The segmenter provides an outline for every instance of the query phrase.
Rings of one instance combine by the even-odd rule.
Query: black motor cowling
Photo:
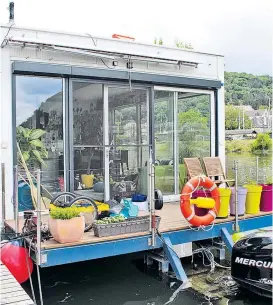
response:
[[[231,265],[231,274],[234,280],[243,287],[263,296],[272,297],[272,290],[273,286],[272,273],[273,264],[272,259],[272,231],[259,231],[259,232],[248,235],[238,241],[233,247]]]

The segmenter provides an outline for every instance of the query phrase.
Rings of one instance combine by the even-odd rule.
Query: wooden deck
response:
[[[25,291],[12,275],[5,265],[3,265],[1,261],[0,263],[1,283],[1,291],[0,304],[13,305],[17,304],[18,305],[34,305],[34,303]]]
[[[159,211],[156,211],[156,215],[161,216],[161,221],[159,231],[163,233],[165,232],[176,231],[186,229],[190,227],[188,223],[185,219],[181,213],[179,203],[169,203],[165,204],[163,209]],[[41,248],[44,249],[48,249],[71,246],[102,242],[103,241],[110,241],[114,240],[147,235],[147,232],[143,232],[127,234],[105,237],[95,237],[92,229],[90,232],[86,232],[81,240],[78,242],[63,244],[61,244],[52,239],[49,240],[42,243]],[[241,219],[250,218],[259,216],[264,215],[271,214],[271,212],[260,212],[259,214],[251,215],[246,215],[238,218]],[[214,223],[221,223],[225,222],[234,221],[234,217],[229,217],[225,219],[216,219]],[[12,229],[16,228],[14,220],[6,220],[6,225]],[[48,215],[42,215],[42,222],[47,224],[48,220]],[[19,221],[19,231],[22,227],[24,221],[22,217]],[[147,215],[147,213],[141,212],[140,215],[141,216]]]

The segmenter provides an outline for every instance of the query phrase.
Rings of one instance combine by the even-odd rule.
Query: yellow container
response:
[[[199,208],[201,208],[210,209],[215,207],[215,202],[213,198],[205,197],[199,197],[195,199],[192,199],[191,198],[190,203],[195,205]]]
[[[246,204],[246,213],[249,214],[258,214],[260,211],[260,203],[262,190],[262,186],[258,185],[245,185],[243,186],[247,189]]]
[[[229,214],[229,208],[231,193],[231,189],[225,188],[219,188],[218,190],[220,194],[220,208],[218,213],[217,218],[227,218]]]
[[[93,187],[93,185],[94,175],[82,174],[81,177],[82,182],[85,186],[85,188],[89,188]]]

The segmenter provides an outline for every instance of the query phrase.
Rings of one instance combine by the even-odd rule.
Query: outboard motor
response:
[[[272,230],[265,230],[245,236],[234,244],[232,252],[231,269],[231,274],[234,280],[243,287],[257,294],[267,297],[272,297],[272,290],[273,286],[272,271],[273,266],[272,257]]]

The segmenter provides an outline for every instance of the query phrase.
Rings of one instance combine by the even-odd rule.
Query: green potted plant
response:
[[[82,237],[84,233],[85,225],[85,221],[84,217],[81,213],[78,208],[73,206],[71,207],[62,208],[60,207],[55,207],[52,209],[50,209],[49,218],[49,229],[53,238],[60,243],[68,243],[75,242],[79,241]]]
[[[23,158],[27,165],[31,166],[32,165],[35,167],[39,167],[41,164],[45,166],[45,164],[44,159],[48,157],[48,153],[42,141],[41,142],[41,138],[46,132],[46,131],[39,129],[32,129],[21,127],[23,126],[18,126],[16,129],[16,136],[17,142],[20,148]],[[19,155],[18,160],[20,161],[20,157]]]
[[[18,174],[21,180],[28,185],[29,189],[29,198],[31,195],[31,199],[26,208],[26,203],[20,205],[20,199],[19,202],[19,210],[32,209],[36,206],[36,200],[38,191],[35,184],[35,178],[33,182],[34,171],[42,165],[46,166],[45,165],[44,159],[48,157],[48,153],[42,141],[41,142],[41,137],[47,132],[40,129],[31,129],[18,126],[16,130],[17,150]],[[42,204],[43,208],[47,208],[48,200],[44,197],[42,197]],[[24,197],[26,200],[26,195]]]

